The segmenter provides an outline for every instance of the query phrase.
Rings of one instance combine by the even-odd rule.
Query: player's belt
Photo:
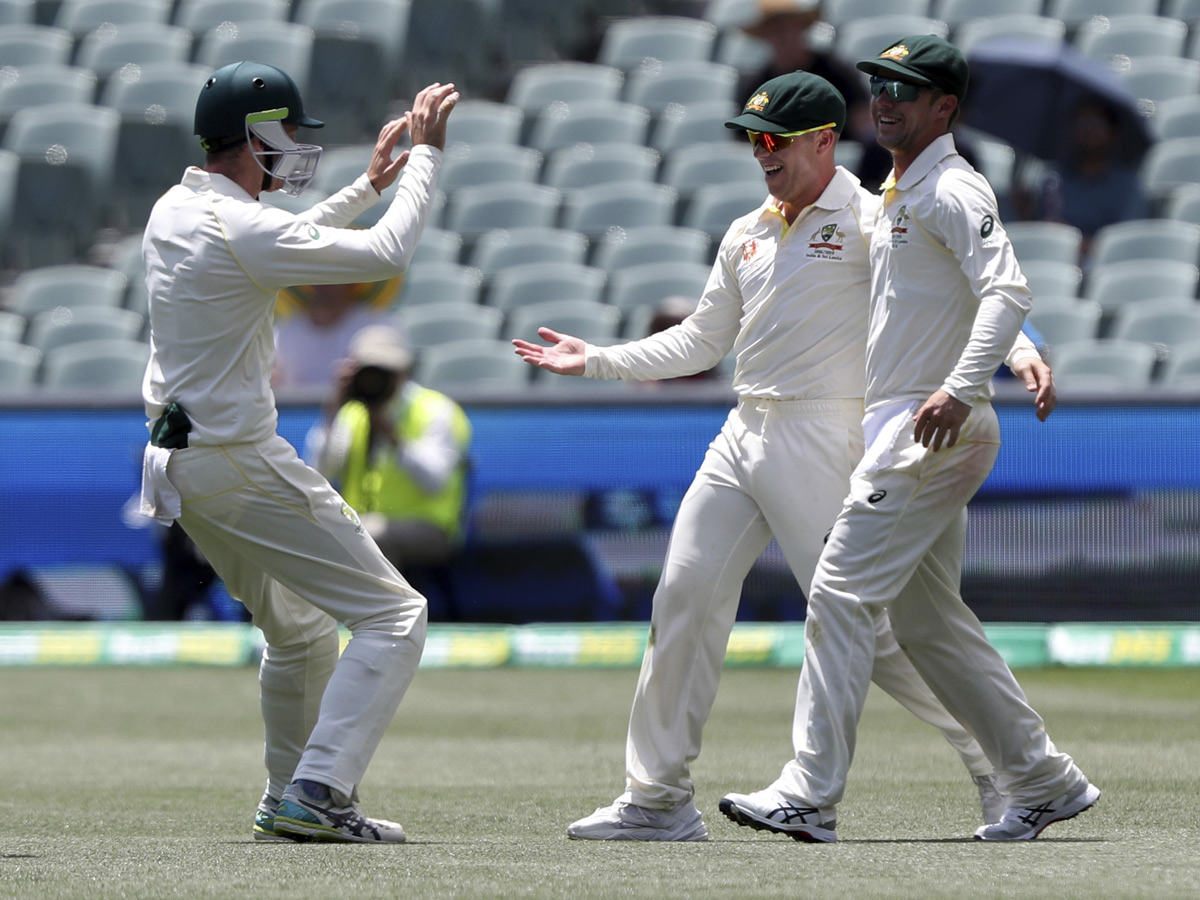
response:
[[[191,428],[191,422],[184,409],[175,402],[169,402],[163,414],[155,420],[150,429],[150,443],[154,446],[172,450],[185,448],[189,445],[187,435]]]

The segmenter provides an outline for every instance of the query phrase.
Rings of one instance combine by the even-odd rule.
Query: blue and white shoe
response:
[[[365,817],[350,798],[331,790],[330,799],[320,800],[311,796],[298,784],[294,782],[286,788],[275,814],[273,832],[290,840],[310,840],[324,842],[401,843],[406,840],[404,830],[398,823]]]
[[[974,836],[977,840],[990,841],[1010,841],[1033,840],[1049,825],[1072,818],[1092,807],[1100,797],[1100,790],[1086,781],[1081,788],[1077,788],[1073,793],[1059,797],[1034,807],[1015,807],[1007,809],[999,822],[983,826],[976,831]]]
[[[765,830],[785,835],[802,842],[836,842],[836,819],[831,816],[825,818],[820,810],[781,793],[772,786],[747,795],[734,793],[728,794],[719,801],[719,810],[736,824],[759,830]]]

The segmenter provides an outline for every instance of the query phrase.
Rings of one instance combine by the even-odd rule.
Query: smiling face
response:
[[[954,96],[929,88],[920,88],[916,100],[894,100],[887,89],[875,93],[870,104],[878,144],[891,152],[898,174],[927,146],[949,130],[949,123],[958,102]]]
[[[833,155],[837,137],[832,129],[822,129],[792,139],[789,146],[770,151],[761,142],[755,145],[754,154],[763,169],[766,184],[772,196],[780,202],[787,221],[792,222],[802,209],[815,201],[821,194],[834,174],[835,166]]]

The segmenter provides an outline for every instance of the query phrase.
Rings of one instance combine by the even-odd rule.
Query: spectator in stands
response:
[[[813,47],[812,28],[820,19],[820,0],[757,0],[755,17],[740,26],[745,33],[769,44],[771,55],[769,63],[757,71],[746,73],[739,79],[738,96],[748,98],[755,87],[775,77],[802,70],[826,79],[842,94],[847,104],[846,138],[861,143],[863,150],[857,173],[869,190],[876,190],[891,168],[891,157],[876,144],[870,110],[870,98],[861,75],[851,65],[831,52]]]
[[[338,369],[334,402],[327,425],[319,425],[310,436],[309,450],[319,469],[337,488],[391,562],[403,572],[411,567],[444,564],[458,547],[466,498],[466,472],[471,426],[461,407],[449,397],[409,380],[413,358],[400,332],[391,325],[373,325],[361,330],[352,341],[349,356]]]
[[[1106,104],[1097,100],[1086,100],[1076,107],[1069,122],[1070,144],[1065,160],[1051,168],[1042,182],[1032,191],[1017,191],[1018,214],[1023,218],[1065,223],[1077,227],[1083,234],[1080,264],[1086,264],[1095,234],[1104,226],[1118,222],[1143,218],[1148,215],[1148,203],[1136,170],[1124,162],[1121,155],[1121,140],[1116,113]]]
[[[388,321],[381,307],[395,297],[400,279],[391,279],[383,282],[300,286],[281,292],[275,328],[276,358],[272,381],[275,387],[326,386],[335,378],[337,363],[347,357],[351,340],[363,327]]]

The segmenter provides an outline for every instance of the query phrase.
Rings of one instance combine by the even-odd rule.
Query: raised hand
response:
[[[550,342],[549,346],[531,343],[520,339],[512,339],[516,354],[530,364],[558,374],[569,375],[583,375],[585,367],[586,342],[579,338],[559,333],[547,327],[540,327],[537,332],[542,339]]]

